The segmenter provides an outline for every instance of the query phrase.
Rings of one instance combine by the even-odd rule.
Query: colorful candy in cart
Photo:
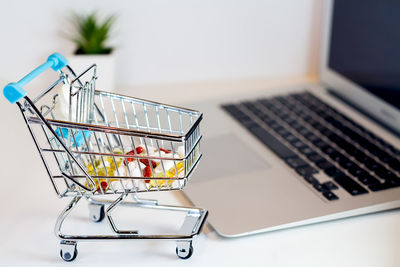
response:
[[[92,176],[111,176],[110,178],[98,179],[94,179],[97,186],[97,190],[100,194],[101,191],[106,192],[109,190],[131,189],[140,186],[140,180],[133,181],[130,179],[118,179],[118,177],[136,177],[149,178],[144,180],[148,188],[157,187],[164,187],[174,182],[174,180],[154,180],[151,178],[176,178],[183,177],[184,163],[182,160],[154,159],[139,158],[142,157],[147,157],[172,158],[179,159],[184,156],[184,150],[183,146],[179,146],[175,154],[171,150],[160,148],[160,150],[150,146],[140,145],[135,148],[137,149],[125,148],[127,156],[132,155],[132,157],[103,156],[103,158],[97,157],[90,160],[84,160],[88,163],[85,164],[89,174]],[[122,149],[117,148],[113,150],[113,154],[123,154]]]

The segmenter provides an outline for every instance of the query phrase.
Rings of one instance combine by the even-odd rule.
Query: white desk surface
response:
[[[75,265],[84,266],[110,266],[114,265],[151,266],[326,266],[400,266],[400,212],[397,210],[286,230],[234,239],[221,238],[206,226],[203,231],[194,241],[194,255],[188,260],[179,260],[175,254],[175,243],[171,241],[144,241],[82,242],[78,243],[78,258],[72,263],[64,263],[59,256],[58,240],[53,233],[54,223],[59,213],[70,199],[57,199],[52,189],[46,173],[35,147],[16,105],[11,105],[1,97],[0,104],[1,137],[0,142],[1,153],[0,160],[2,187],[0,197],[1,203],[0,236],[0,266],[9,266],[13,265],[28,266]],[[145,210],[135,210],[121,209],[117,214],[125,225],[129,222],[148,230],[153,227],[160,232],[171,230],[179,227],[180,217],[166,214],[148,214]],[[87,233],[104,230],[109,231],[106,222],[95,224],[88,219],[87,204],[83,203],[72,216],[67,228]],[[161,204],[180,204],[180,198],[177,193],[167,192],[149,195],[149,198],[157,198]],[[176,102],[183,102],[185,98],[175,98]],[[270,86],[287,82],[268,83]]]

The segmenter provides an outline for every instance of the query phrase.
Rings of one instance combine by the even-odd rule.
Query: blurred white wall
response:
[[[68,21],[71,11],[87,12],[93,10],[98,10],[100,14],[118,14],[118,19],[111,43],[116,46],[117,66],[116,73],[117,85],[122,87],[161,84],[284,77],[315,74],[318,57],[320,0],[139,0],[128,1],[118,0],[71,0],[65,1],[43,0],[28,1],[16,0],[9,1],[0,0],[0,79],[14,82],[44,60],[51,52],[58,51],[67,55],[73,52],[74,46],[61,35],[69,29]]]

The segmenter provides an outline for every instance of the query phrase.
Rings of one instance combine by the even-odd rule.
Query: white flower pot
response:
[[[115,90],[115,57],[113,53],[112,54],[102,55],[73,55],[68,58],[69,64],[74,71],[78,75],[84,71],[93,64],[96,63],[97,65],[97,76],[98,78],[96,82],[96,89],[98,90],[111,92]]]

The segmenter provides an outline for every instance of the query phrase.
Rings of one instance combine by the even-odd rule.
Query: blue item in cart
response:
[[[47,61],[35,69],[20,80],[15,83],[10,83],[4,87],[3,92],[5,97],[9,102],[13,104],[15,103],[28,94],[23,88],[29,82],[49,68],[51,68],[55,71],[59,70],[68,64],[68,62],[61,54],[57,53],[53,53],[48,57]]]
[[[82,131],[79,131],[75,133],[72,133],[72,129],[71,131],[67,128],[61,128],[61,130],[60,132],[60,128],[56,128],[56,130],[55,131],[58,136],[71,141],[73,143],[73,147],[78,146],[76,147],[80,147],[85,141],[85,137],[87,141],[90,137],[92,133],[92,131],[86,131],[88,130],[83,131],[84,133],[84,135],[83,136]],[[73,134],[74,136],[71,135]]]

